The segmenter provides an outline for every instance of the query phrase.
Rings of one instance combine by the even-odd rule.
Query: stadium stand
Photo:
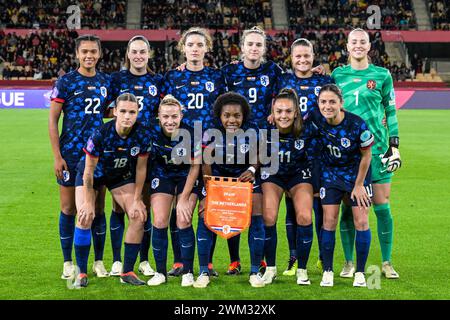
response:
[[[438,30],[446,30],[446,31],[450,30],[450,0],[429,0],[428,3],[428,8],[431,19],[433,25],[433,29]]]
[[[362,0],[351,0],[331,1],[321,0],[317,1],[309,0],[286,0],[288,11],[290,28],[298,31],[311,29],[316,30],[320,29],[333,30],[340,28],[348,29],[358,27],[365,27],[367,16],[366,8],[370,5],[379,5],[383,8],[381,12],[382,16],[381,27],[387,30],[403,30],[416,29],[417,26],[412,5],[410,0],[383,0],[370,2]]]
[[[28,0],[15,0],[11,1],[0,1],[0,25],[4,25],[8,28],[24,28],[61,29],[66,27],[67,18],[66,9],[71,5],[75,4],[80,5],[82,28],[97,29],[112,29],[125,27],[126,21],[126,0],[115,1],[107,0],[85,0],[77,1],[55,0],[42,1]]]

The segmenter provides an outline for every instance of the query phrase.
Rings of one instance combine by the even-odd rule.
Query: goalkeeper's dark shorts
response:
[[[371,166],[371,172],[372,184],[380,184],[391,183],[393,174],[392,172],[387,172],[387,166],[383,165],[381,161],[381,158],[379,154],[374,154],[372,155]]]

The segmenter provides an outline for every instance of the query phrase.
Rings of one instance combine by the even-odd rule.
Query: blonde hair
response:
[[[132,43],[139,40],[144,42],[147,46],[148,51],[150,51],[150,46],[149,41],[145,37],[141,35],[138,35],[133,37],[129,40],[125,54],[125,66],[127,70],[129,70],[131,66],[131,62],[129,58],[128,59],[128,55],[131,43]],[[146,68],[148,73],[154,74],[154,73],[147,64]]]
[[[257,26],[252,27],[252,28],[244,30],[242,34],[240,43],[241,51],[243,51],[243,49],[246,37],[250,34],[252,34],[252,33],[261,35],[263,37],[264,51],[261,61],[265,61],[265,58],[264,58],[267,48],[266,34],[264,30]],[[241,56],[242,60],[244,57],[244,56],[242,53]]]
[[[186,43],[187,37],[191,35],[199,35],[204,37],[206,45],[207,51],[211,51],[213,46],[212,38],[211,37],[209,33],[206,29],[198,27],[192,27],[183,33],[177,47],[180,52],[184,53],[184,47]]]
[[[162,106],[178,106],[181,113],[183,110],[183,106],[179,100],[177,99],[172,95],[169,94],[165,96],[161,101],[158,108],[158,113]]]

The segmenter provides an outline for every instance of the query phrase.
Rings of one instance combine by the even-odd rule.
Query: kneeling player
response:
[[[254,182],[253,191],[252,215],[248,239],[251,259],[250,284],[254,287],[263,287],[264,283],[258,272],[264,246],[264,228],[262,216],[262,198],[259,177],[255,179],[255,174],[258,167],[257,153],[250,151],[251,146],[257,143],[257,127],[249,122],[250,108],[246,99],[242,95],[232,92],[221,95],[215,102],[213,111],[215,116],[211,129],[216,129],[217,136],[213,134],[209,135],[208,131],[204,136],[204,144],[208,144],[204,152],[205,160],[203,167],[203,174],[208,175],[239,178],[241,182]],[[210,273],[208,267],[213,239],[213,233],[204,224],[204,211],[205,199],[201,199],[199,210],[199,217],[197,233],[197,239],[200,268],[200,274],[193,286],[202,289],[209,284]],[[206,161],[207,156],[217,161]],[[227,143],[232,137],[231,144]],[[205,196],[203,193],[200,197]]]
[[[197,196],[190,193],[197,181],[200,169],[200,164],[195,164],[194,158],[201,155],[201,141],[195,146],[193,140],[193,131],[189,126],[181,124],[182,116],[182,108],[180,102],[171,95],[166,95],[160,104],[158,112],[159,124],[152,128],[153,149],[152,155],[152,168],[149,174],[150,181],[151,205],[154,214],[152,239],[154,256],[156,264],[156,273],[148,282],[148,286],[156,286],[166,282],[167,276],[167,258],[168,236],[167,232],[172,203],[175,197],[177,201],[177,226],[179,230],[179,239],[181,247],[181,257],[183,264],[182,286],[192,286],[194,282],[193,271],[193,264],[195,245],[195,237],[192,225],[192,214],[195,208]],[[180,134],[183,140],[180,144],[175,138]]]
[[[366,287],[364,272],[371,241],[371,234],[368,223],[368,215],[371,203],[372,189],[370,182],[370,173],[371,149],[374,139],[365,122],[359,117],[343,109],[343,100],[341,90],[335,85],[329,84],[322,87],[318,99],[320,113],[316,110],[310,113],[311,120],[316,126],[319,140],[323,146],[322,159],[322,185],[320,193],[324,214],[324,222],[322,232],[321,244],[324,270],[320,286],[333,286],[333,258],[335,243],[335,232],[339,214],[339,206],[343,199],[352,206],[353,218],[356,229],[357,266],[353,285],[359,287]]]
[[[303,125],[302,117],[299,111],[298,98],[294,89],[282,89],[279,94],[275,97],[272,108],[272,113],[275,124],[268,129],[279,129],[279,141],[274,140],[272,136],[269,143],[273,148],[277,143],[279,147],[279,167],[277,173],[269,172],[267,168],[262,168],[261,173],[263,196],[263,211],[266,235],[265,254],[267,262],[267,268],[263,278],[265,284],[271,284],[278,274],[275,263],[277,240],[276,222],[278,217],[279,205],[284,192],[289,193],[293,200],[296,214],[296,251],[298,259],[297,284],[302,285],[309,285],[310,281],[308,277],[306,268],[313,240],[312,212],[313,198],[312,175],[312,167],[306,151],[311,142],[310,134]]]
[[[116,119],[105,124],[95,131],[88,141],[84,149],[86,154],[85,159],[81,160],[79,166],[79,173],[77,177],[76,200],[78,211],[78,219],[75,231],[75,248],[77,263],[80,269],[80,273],[77,278],[76,285],[86,287],[88,283],[87,276],[87,262],[89,254],[91,238],[90,230],[95,213],[95,187],[103,182],[110,191],[114,199],[126,212],[129,218],[129,224],[125,240],[125,256],[123,270],[120,278],[122,283],[128,283],[134,285],[145,285],[133,272],[135,262],[140,248],[146,217],[146,209],[141,198],[142,190],[146,175],[146,168],[150,143],[150,132],[142,126],[136,122],[138,111],[138,104],[135,96],[126,92],[117,98],[114,113]],[[94,175],[96,167],[101,168],[99,177],[95,180]]]

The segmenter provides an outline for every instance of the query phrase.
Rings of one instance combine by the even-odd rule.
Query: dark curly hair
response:
[[[245,122],[249,119],[250,115],[250,107],[245,97],[238,93],[234,92],[228,92],[219,96],[216,100],[213,107],[213,114],[216,119],[220,119],[221,113],[224,106],[232,104],[240,105],[243,115],[243,121]]]

